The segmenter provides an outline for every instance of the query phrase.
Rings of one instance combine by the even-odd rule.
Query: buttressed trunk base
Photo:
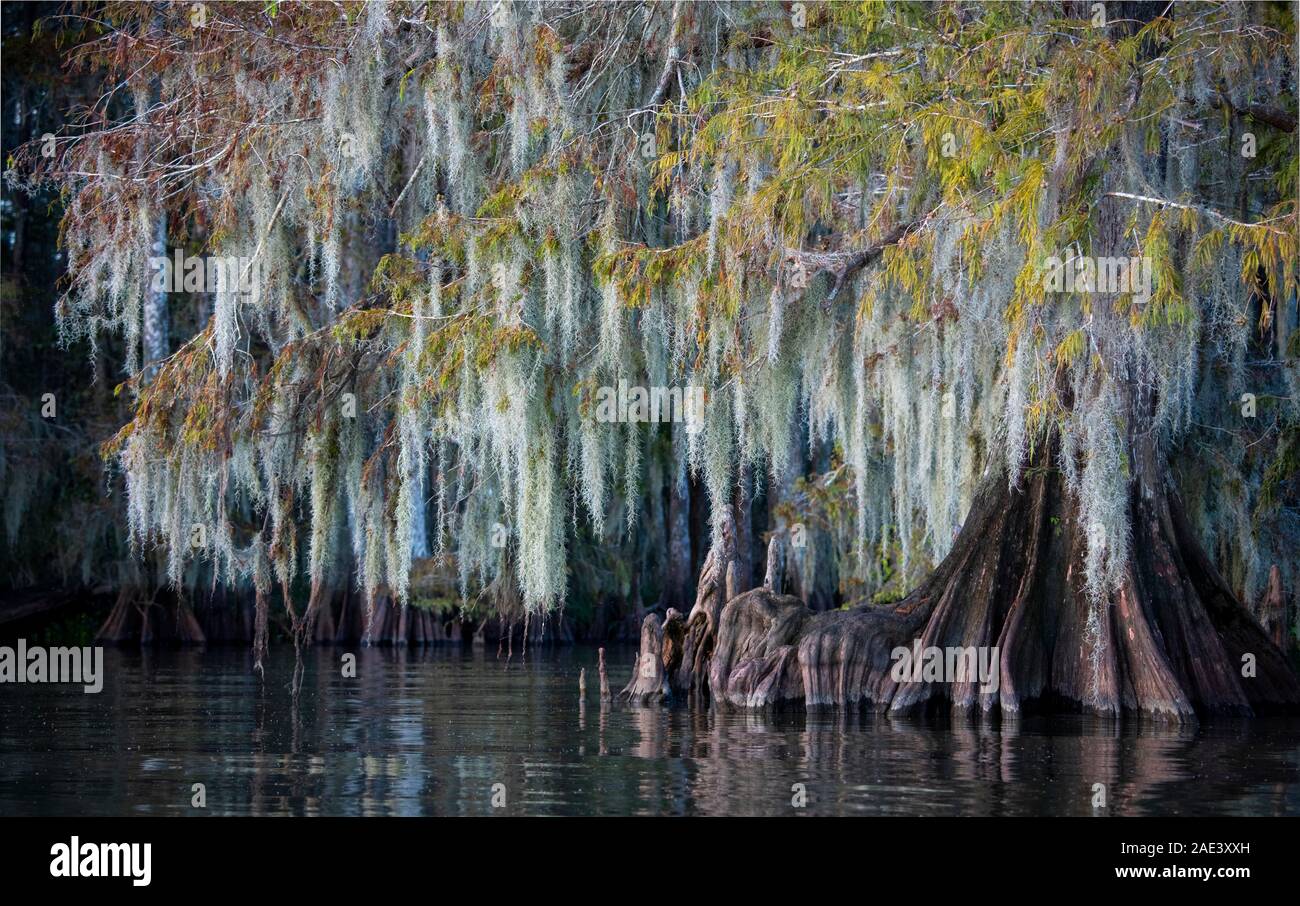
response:
[[[867,708],[903,715],[938,707],[1015,715],[1031,706],[1115,716],[1134,712],[1180,721],[1200,713],[1248,715],[1300,707],[1300,685],[1284,655],[1229,589],[1195,539],[1176,494],[1165,481],[1131,483],[1132,537],[1122,582],[1104,601],[1092,602],[1083,587],[1087,535],[1059,471],[1042,466],[1030,470],[1014,490],[1004,474],[987,477],[949,554],[920,586],[894,607],[859,607],[814,615],[799,599],[759,588],[731,597],[719,611],[714,609],[720,583],[701,577],[701,598],[687,628],[686,659],[664,677],[664,664],[639,694],[670,688],[706,693],[714,700],[743,707],[789,704]],[[993,675],[966,668],[944,674],[898,667],[906,658],[916,652],[965,653],[972,668],[982,656]],[[641,651],[661,653],[663,632],[651,617],[643,629],[654,637]],[[711,553],[707,574],[721,565]]]

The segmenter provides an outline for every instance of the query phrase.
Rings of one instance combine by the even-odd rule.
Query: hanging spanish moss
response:
[[[368,632],[382,608],[416,606],[436,584],[467,614],[483,604],[535,621],[613,594],[642,608],[688,609],[685,672],[663,680],[744,705],[788,700],[912,709],[933,699],[988,710],[1059,698],[1102,712],[1245,711],[1300,701],[1294,673],[1244,607],[1261,597],[1273,566],[1292,595],[1296,575],[1297,273],[1295,114],[1271,102],[1296,76],[1294,23],[1267,6],[1181,3],[1102,26],[1041,5],[810,4],[802,25],[780,3],[611,4],[588,16],[583,2],[388,3],[279,5],[272,34],[260,5],[221,4],[222,31],[191,28],[184,8],[106,4],[113,33],[77,44],[73,63],[114,86],[47,158],[28,152],[13,180],[63,191],[68,283],[56,313],[63,341],[121,339],[128,418],[102,450],[125,494],[131,545],[140,557],[158,551],[174,589],[201,563],[206,581],[256,596],[259,664],[273,595],[305,638],[344,588],[364,600]],[[160,216],[172,250],[234,264],[184,298],[208,314],[153,367],[140,354]],[[888,652],[912,641],[1000,647],[1003,691],[890,683]],[[5,450],[5,531],[13,538],[41,476]],[[739,597],[763,578],[768,541],[784,551],[781,586]],[[691,555],[691,494],[708,557]],[[1243,653],[1261,662],[1254,682],[1238,676]],[[666,577],[703,569],[693,589]]]

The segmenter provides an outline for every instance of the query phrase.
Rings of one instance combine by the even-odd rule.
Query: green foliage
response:
[[[1269,133],[1254,160],[1230,153],[1251,106],[1296,69],[1294,19],[1233,4],[1174,4],[1145,21],[1096,26],[1047,4],[814,4],[800,29],[780,4],[607,5],[375,4],[222,6],[223,34],[191,30],[178,14],[109,4],[110,33],[77,46],[72,60],[109,83],[160,76],[160,106],[146,119],[123,97],[109,103],[111,128],[94,128],[36,174],[71,193],[64,232],[73,286],[62,310],[69,337],[115,328],[136,344],[151,213],[162,210],[214,251],[257,257],[267,276],[252,299],[216,298],[213,320],[148,380],[132,378],[136,416],[105,449],[127,472],[135,537],[165,542],[177,576],[191,521],[216,527],[208,554],[231,582],[248,577],[257,554],[269,552],[282,581],[299,571],[298,527],[311,525],[307,569],[314,581],[347,559],[367,591],[407,592],[413,542],[431,505],[435,549],[454,548],[462,595],[511,583],[530,612],[563,603],[580,512],[601,538],[690,471],[707,487],[716,525],[744,466],[770,474],[785,495],[827,495],[787,479],[792,438],[841,448],[835,498],[813,508],[841,540],[840,575],[888,601],[949,548],[980,475],[1003,469],[1012,483],[1051,431],[1086,520],[1101,526],[1087,554],[1088,586],[1099,600],[1119,580],[1127,553],[1129,482],[1163,480],[1133,472],[1135,433],[1171,451],[1201,419],[1196,390],[1209,316],[1295,302],[1296,147]],[[705,388],[704,430],[592,422],[591,392],[620,382]],[[1151,290],[1051,291],[1044,273],[1049,258],[1144,259]],[[622,488],[624,519],[607,520],[613,488]],[[1154,408],[1128,390],[1149,385]]]

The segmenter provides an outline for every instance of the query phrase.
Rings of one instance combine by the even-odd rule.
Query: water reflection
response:
[[[1291,720],[1225,721],[1188,728],[1077,717],[1018,721],[893,719],[871,714],[719,712],[601,704],[591,682],[586,703],[578,703],[577,672],[595,676],[595,650],[579,647],[498,660],[494,651],[366,649],[357,652],[357,677],[342,677],[342,649],[309,651],[298,708],[292,707],[292,651],[273,651],[262,683],[243,651],[106,652],[105,691],[89,696],[69,686],[0,687],[0,814],[189,814],[193,783],[205,783],[209,814],[925,814],[1300,814],[1300,723]],[[609,651],[612,684],[629,674],[633,650]],[[1105,784],[1107,808],[1093,808],[1093,784]],[[798,783],[807,792],[806,808],[792,807]]]

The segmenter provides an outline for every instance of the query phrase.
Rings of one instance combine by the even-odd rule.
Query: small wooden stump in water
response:
[[[606,670],[604,649],[603,647],[598,650],[598,668],[600,691],[600,701],[607,702],[611,700],[611,695]]]
[[[655,614],[647,615],[642,625],[640,650],[634,663],[632,679],[622,691],[622,695],[633,701],[648,702],[674,698],[675,694],[687,690],[674,681],[680,674],[686,647],[687,624],[681,613],[674,608],[669,608],[661,626]]]
[[[585,701],[586,693],[586,687],[585,668],[581,668],[579,676],[579,692],[580,700]]]
[[[663,631],[658,619],[653,613],[645,617],[642,627],[640,651],[635,664],[632,678],[621,693],[631,701],[646,702],[658,700],[664,697],[666,692],[666,681],[663,660]]]

